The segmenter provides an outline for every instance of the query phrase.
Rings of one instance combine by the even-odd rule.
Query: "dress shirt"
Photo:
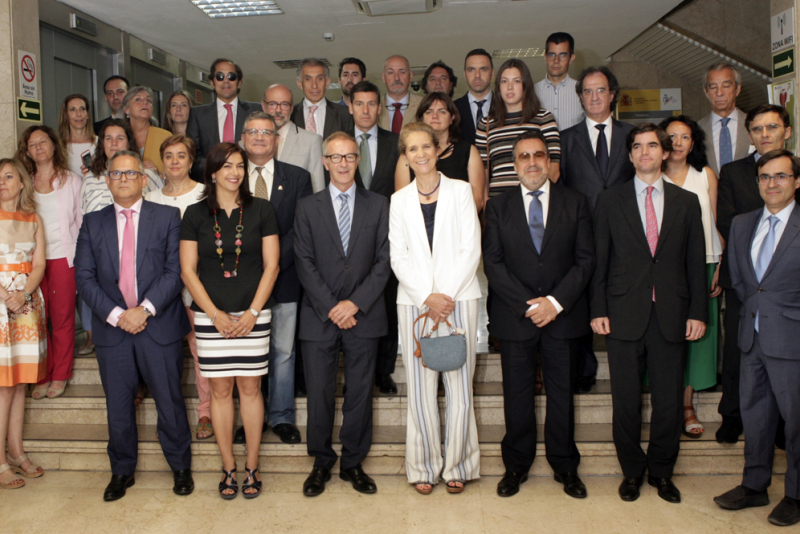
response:
[[[316,134],[323,135],[326,113],[327,100],[323,97],[320,101],[315,104],[312,103],[305,98],[303,100],[303,110],[304,124],[307,124],[309,113],[309,106],[316,104],[317,108],[314,113],[314,116],[317,129]]]
[[[134,226],[135,250],[134,258],[136,256],[136,252],[138,248],[138,233],[139,217],[143,202],[141,198],[130,208],[124,208],[115,202],[113,204],[116,216],[117,226],[119,255],[121,260],[123,244],[124,230],[127,220],[125,215],[121,212],[126,209],[130,209],[134,212],[132,218]],[[110,313],[106,320],[110,324],[115,327],[117,326],[119,317],[125,310],[117,305]],[[139,304],[145,307],[150,311],[152,316],[156,316],[156,310],[148,298]],[[135,292],[138,296],[138,278],[134,271]]]
[[[262,172],[262,176],[265,181],[269,197],[272,197],[272,191],[274,171],[274,158],[271,158],[265,165],[257,165],[248,159],[248,181],[251,192],[255,195],[257,178],[258,178],[258,173],[255,169],[260,166],[263,167]]]
[[[216,98],[218,117],[219,139],[222,140],[224,135],[224,126],[227,115],[227,110],[225,107],[225,102],[218,98]],[[235,133],[238,105],[238,97],[234,97],[234,101],[230,102],[231,106],[232,116],[234,128],[234,137]]]
[[[472,116],[473,122],[477,128],[478,122],[477,117],[478,107],[476,103],[478,101],[472,93],[468,90],[468,99]],[[482,109],[483,117],[487,117],[491,106],[492,98],[492,93],[490,90],[482,100],[486,100],[483,104]]]
[[[717,163],[720,162],[720,155],[719,142],[722,125],[722,117],[713,112],[711,114],[713,144]],[[738,113],[735,111],[729,115],[730,122],[729,120],[727,127],[730,133],[732,149],[732,155],[735,157],[737,147],[738,127]]]
[[[751,257],[754,267],[755,267],[761,246],[768,233],[770,225],[768,219],[772,214],[765,206],[752,243],[751,252]],[[779,220],[775,228],[775,238],[773,254],[778,245],[792,213],[797,202],[793,200],[788,206],[775,215]]]
[[[351,225],[353,220],[355,195],[356,191],[356,186],[355,181],[346,191],[342,191],[335,186],[331,180],[328,187],[332,199],[336,220],[338,222],[341,209],[341,202],[338,197],[343,193],[347,195],[348,205],[350,211]]]
[[[567,74],[565,78],[557,84],[553,83],[547,76],[535,85],[535,92],[542,107],[548,110],[555,116],[560,132],[580,122],[584,117],[584,112],[579,98],[576,92],[577,81],[573,79]]]
[[[409,103],[409,93],[407,92],[405,96],[399,100],[395,100],[387,93],[386,97],[387,103],[387,108],[389,115],[389,124],[392,124],[394,117],[395,109],[393,104],[398,103],[406,105],[410,104]],[[403,117],[408,108],[400,111]],[[483,113],[486,115],[488,112]]]
[[[663,195],[665,175],[662,173],[661,177],[653,184],[654,189],[652,193],[652,200],[657,222],[659,236],[660,236],[663,217],[664,205],[664,199]],[[648,184],[639,178],[637,173],[634,179],[634,184],[639,212],[643,226],[643,230],[646,236],[647,231],[646,210],[646,200]]]
[[[360,149],[360,147],[362,134],[367,133],[371,135],[367,141],[370,152],[370,159],[372,174],[374,176],[377,161],[378,141],[378,128],[376,123],[369,131],[365,132],[356,126],[355,129],[355,137]]]
[[[609,153],[609,158],[611,151],[611,143],[613,122],[611,114],[606,120],[601,123],[594,121],[586,116],[585,120],[592,145],[592,151],[596,156],[596,150],[599,134],[600,133],[596,126],[602,124],[606,125],[604,131],[607,142],[607,146]]]

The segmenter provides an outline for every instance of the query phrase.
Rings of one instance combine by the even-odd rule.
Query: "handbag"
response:
[[[426,331],[428,312],[418,316],[413,325],[416,348],[414,355],[422,358],[423,366],[435,371],[444,372],[456,370],[462,367],[466,363],[467,345],[465,334],[457,330],[445,319],[445,323],[449,329],[449,335],[433,337],[430,336],[438,330],[440,323],[436,324],[429,333],[418,339],[416,333],[416,323],[424,317],[422,332]]]

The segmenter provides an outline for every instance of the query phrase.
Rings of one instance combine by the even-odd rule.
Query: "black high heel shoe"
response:
[[[235,498],[238,493],[238,486],[236,481],[233,477],[236,472],[235,466],[233,470],[227,471],[223,468],[222,471],[225,475],[223,481],[219,483],[219,489],[220,495],[223,499],[227,500],[231,500]],[[226,490],[233,490],[233,493],[229,494],[222,493]]]

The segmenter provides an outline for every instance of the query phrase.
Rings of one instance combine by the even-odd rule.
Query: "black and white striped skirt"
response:
[[[271,327],[271,309],[265,309],[260,312],[253,329],[246,337],[234,338],[223,337],[212,323],[210,317],[202,312],[195,312],[194,324],[196,336],[199,366],[201,376],[209,378],[244,376],[260,376],[268,373],[268,361]],[[238,317],[250,311],[230,314]]]

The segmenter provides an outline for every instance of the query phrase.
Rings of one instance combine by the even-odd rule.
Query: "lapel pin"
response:
[[[280,184],[278,188],[279,192],[281,190],[283,190],[283,186],[281,185]]]

